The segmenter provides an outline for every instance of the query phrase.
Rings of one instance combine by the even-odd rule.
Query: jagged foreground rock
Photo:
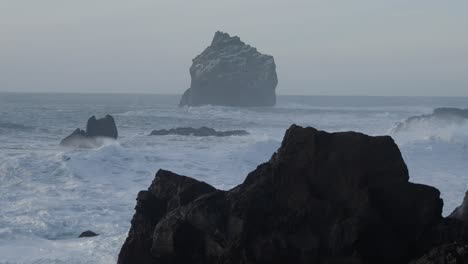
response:
[[[82,130],[78,128],[71,134],[62,140],[61,139],[60,145],[64,146],[73,147],[91,148],[96,147],[102,144],[102,138],[108,138],[117,139],[118,133],[116,125],[114,119],[111,115],[107,115],[103,118],[97,120],[95,116],[90,117],[87,122],[86,131]]]
[[[228,191],[217,190],[208,184],[163,170],[159,171],[149,189],[138,194],[136,210],[128,237],[120,252],[118,264],[139,263],[295,263],[404,263],[421,256],[431,248],[465,236],[466,232],[459,232],[463,225],[458,220],[446,220],[441,217],[442,205],[439,191],[433,187],[409,182],[408,171],[398,148],[390,136],[374,137],[354,132],[328,133],[311,128],[304,128],[293,125],[287,131],[281,146],[271,159],[249,174],[243,183]]]
[[[276,65],[272,56],[259,53],[256,48],[250,46],[241,41],[239,37],[235,36],[232,37],[227,34],[217,31],[210,46],[205,49],[200,55],[193,59],[193,63],[190,68],[191,82],[191,86],[183,95],[180,102],[180,106],[196,106],[209,104],[213,105],[234,106],[273,106],[276,102],[275,90],[278,82],[276,71]]]

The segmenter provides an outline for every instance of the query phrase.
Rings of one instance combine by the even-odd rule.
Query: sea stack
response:
[[[110,115],[106,115],[104,118],[98,119],[94,116],[90,117],[87,122],[86,131],[78,128],[71,134],[65,138],[60,142],[60,145],[65,146],[72,147],[91,148],[100,146],[103,143],[101,139],[106,138],[117,139],[118,133],[114,118]]]
[[[191,82],[190,88],[186,90],[182,97],[179,106],[217,105],[226,106],[254,107],[265,106],[274,106],[276,102],[276,97],[275,90],[278,82],[275,62],[273,56],[262,54],[255,48],[242,42],[239,37],[235,36],[231,37],[229,34],[218,31],[215,35],[210,46],[194,59],[190,68]]]

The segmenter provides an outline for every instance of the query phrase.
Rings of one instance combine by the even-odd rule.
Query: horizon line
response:
[[[45,91],[33,91],[35,92],[27,91],[0,91],[0,93],[7,94],[52,94],[75,95],[150,95],[173,96],[182,96],[182,94],[176,93],[164,93],[142,92],[86,92],[67,92]],[[282,94],[275,94],[278,96],[300,96],[323,97],[408,97],[431,98],[468,98],[468,95],[372,95],[350,94]]]

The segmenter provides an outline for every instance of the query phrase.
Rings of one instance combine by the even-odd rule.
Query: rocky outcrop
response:
[[[108,138],[117,139],[118,135],[117,128],[114,119],[111,115],[107,115],[103,118],[97,119],[93,116],[89,118],[87,124],[86,131],[82,130],[78,128],[71,134],[65,138],[60,142],[60,145],[65,146],[75,147],[90,148],[96,147],[102,145],[102,138]]]
[[[82,238],[93,237],[100,235],[92,231],[88,230],[83,232],[79,235],[79,238]]]
[[[88,120],[87,124],[86,131],[88,137],[106,137],[110,138],[117,139],[118,135],[118,133],[116,125],[114,119],[111,115],[107,115],[103,118],[97,120],[95,116],[93,116],[89,119]]]
[[[279,263],[407,263],[448,239],[456,224],[445,222],[441,216],[442,202],[439,191],[432,187],[409,182],[408,170],[394,141],[389,136],[373,137],[353,132],[329,133],[311,128],[304,128],[293,125],[287,131],[281,146],[271,159],[249,174],[243,183],[228,191],[217,190],[207,184],[166,171],[159,171],[149,189],[138,194],[136,210],[128,237],[121,250],[118,263]],[[439,238],[437,242],[423,240]]]
[[[459,220],[466,222],[468,222],[468,192],[466,192],[462,204],[455,209],[449,216],[449,218],[451,218]]]
[[[209,104],[211,105],[234,106],[273,106],[276,102],[275,90],[278,82],[276,71],[276,65],[272,56],[259,53],[256,48],[250,46],[241,41],[239,37],[235,36],[232,37],[225,33],[217,31],[210,46],[194,59],[190,68],[191,82],[191,86],[183,95],[180,102],[180,106],[196,106]]]
[[[202,195],[216,191],[215,188],[205,183],[186,177],[178,175],[168,171],[160,170],[157,174],[149,190],[139,192],[137,200],[136,212],[132,220],[132,225],[124,245],[119,255],[118,263],[154,263],[154,259],[151,253],[154,239],[153,233],[156,226],[166,214],[186,205]],[[180,234],[176,234],[177,236],[175,243],[182,244],[186,238],[186,243],[191,243],[190,237],[180,237]],[[172,234],[161,234],[169,236]]]
[[[221,131],[217,131],[214,129],[206,127],[197,128],[185,127],[176,128],[167,130],[165,129],[157,130],[153,130],[150,135],[172,135],[195,136],[199,137],[214,136],[219,137],[234,136],[239,136],[248,135],[248,132],[244,130],[235,130]]]
[[[398,122],[393,129],[394,133],[406,131],[419,124],[430,123],[434,123],[434,125],[443,126],[443,125],[464,123],[468,121],[468,109],[448,108],[435,108],[432,114],[413,116],[408,118],[402,122]]]

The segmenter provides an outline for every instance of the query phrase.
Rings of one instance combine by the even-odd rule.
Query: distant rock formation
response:
[[[117,139],[118,135],[117,128],[114,119],[111,115],[107,115],[103,118],[97,119],[93,116],[89,118],[87,124],[86,131],[82,130],[78,128],[71,134],[65,138],[60,142],[60,145],[74,147],[91,148],[99,146],[102,143],[100,139],[104,138],[108,138]]]
[[[191,82],[191,87],[183,94],[179,106],[196,106],[209,104],[214,105],[247,107],[252,106],[274,106],[276,102],[275,90],[278,82],[276,71],[276,65],[272,56],[259,53],[256,48],[247,45],[236,36],[232,37],[225,33],[217,31],[210,46],[194,59],[190,68]]]
[[[103,118],[97,120],[95,116],[93,116],[89,119],[87,123],[86,132],[88,137],[107,137],[115,139],[117,139],[118,135],[118,133],[116,125],[114,119],[111,115],[107,115]]]
[[[468,233],[462,222],[454,219],[444,219],[441,215],[443,203],[438,190],[429,186],[409,182],[408,171],[397,146],[389,136],[373,137],[353,132],[328,133],[311,128],[304,128],[293,125],[287,131],[280,148],[268,161],[249,174],[243,183],[228,191],[217,190],[208,184],[163,170],[159,171],[149,189],[138,194],[136,210],[129,234],[119,254],[118,264],[139,263],[145,264],[194,263],[220,264],[225,263],[342,263],[377,263],[390,264],[408,263],[441,245],[460,240],[468,241]],[[451,252],[449,248],[437,252]]]
[[[92,231],[88,230],[89,231],[85,231],[80,234],[79,237],[80,238],[94,237],[100,235]]]
[[[206,127],[197,128],[185,127],[176,128],[167,130],[166,129],[158,130],[153,130],[150,135],[173,135],[194,136],[201,137],[214,136],[218,137],[235,136],[241,136],[250,134],[247,131],[243,130],[216,131],[215,129]]]
[[[414,126],[422,122],[436,122],[440,125],[457,123],[464,122],[468,121],[468,109],[448,108],[435,108],[432,114],[413,116],[408,118],[402,122],[398,122],[395,126],[393,130],[394,133],[405,131],[410,129]]]
[[[468,222],[468,192],[466,192],[462,204],[455,209],[449,216],[449,218],[451,218],[459,220],[466,222]]]

